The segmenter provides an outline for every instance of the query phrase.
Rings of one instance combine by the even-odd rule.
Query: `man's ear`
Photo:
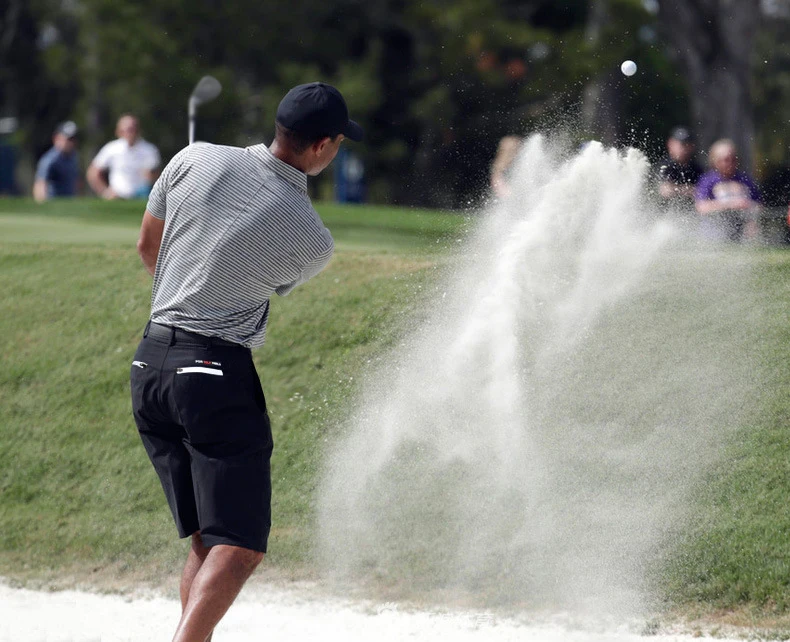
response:
[[[326,148],[329,143],[333,140],[329,137],[324,137],[314,142],[312,146],[314,154],[317,156],[320,156]]]

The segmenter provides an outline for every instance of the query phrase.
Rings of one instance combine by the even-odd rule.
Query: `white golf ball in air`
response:
[[[621,70],[624,75],[629,76],[633,76],[637,70],[637,66],[635,62],[631,60],[625,60],[621,65]]]

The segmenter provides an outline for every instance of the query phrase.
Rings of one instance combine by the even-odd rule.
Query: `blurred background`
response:
[[[786,205],[790,199],[790,0],[359,0],[264,2],[257,0],[0,0],[0,193],[29,195],[37,160],[49,148],[56,124],[71,119],[80,127],[79,151],[82,170],[113,134],[118,116],[129,111],[139,117],[144,137],[160,148],[164,163],[187,141],[186,101],[198,78],[211,73],[225,88],[219,99],[201,108],[196,139],[241,146],[272,140],[275,106],[290,86],[319,79],[337,86],[346,96],[352,116],[366,128],[367,140],[351,147],[364,169],[364,193],[355,198],[369,202],[455,209],[474,206],[488,185],[488,169],[501,136],[562,127],[580,142],[594,138],[608,144],[637,146],[655,161],[663,152],[670,128],[683,124],[697,133],[700,151],[725,135],[737,141],[743,165],[759,179],[768,205]],[[331,199],[337,186],[329,171],[313,184],[313,196]],[[634,59],[639,71],[632,78],[620,74],[620,62]]]

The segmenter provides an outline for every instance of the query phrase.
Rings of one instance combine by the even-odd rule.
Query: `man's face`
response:
[[[54,136],[53,143],[57,149],[66,154],[72,153],[76,148],[77,141],[75,137],[68,138],[65,134],[59,133]]]
[[[139,135],[139,125],[136,118],[129,116],[125,116],[118,121],[116,132],[118,137],[126,140],[131,146],[135,143]]]
[[[340,146],[345,137],[342,133],[334,139],[329,138],[325,139],[322,145],[316,151],[311,148],[312,156],[312,161],[306,173],[311,176],[315,176],[321,173],[332,161],[336,157]]]
[[[714,168],[725,178],[730,178],[735,175],[738,167],[738,161],[735,149],[728,147],[719,149],[713,161]]]
[[[671,158],[679,163],[684,164],[690,160],[694,152],[695,147],[693,143],[686,141],[681,141],[675,138],[669,138],[667,145],[669,154]]]

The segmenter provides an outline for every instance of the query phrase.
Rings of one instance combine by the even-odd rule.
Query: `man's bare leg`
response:
[[[186,608],[192,583],[206,558],[210,549],[204,546],[199,531],[192,534],[191,539],[191,547],[183,571],[180,586],[180,595],[182,607],[182,613]],[[212,633],[206,638],[206,642],[211,642]]]
[[[239,547],[226,545],[217,545],[211,548],[189,583],[188,594],[180,622],[172,642],[206,642],[216,625],[224,615],[237,596],[246,581],[263,558],[263,553]],[[192,551],[186,565],[190,566]],[[197,551],[194,556],[199,559],[199,555]],[[187,567],[183,573],[187,576]]]
[[[210,549],[204,546],[199,531],[192,534],[191,539],[191,546],[185,566],[182,575],[180,586],[180,595],[182,606],[182,610],[186,608],[191,585],[197,573],[200,569],[207,556]]]

